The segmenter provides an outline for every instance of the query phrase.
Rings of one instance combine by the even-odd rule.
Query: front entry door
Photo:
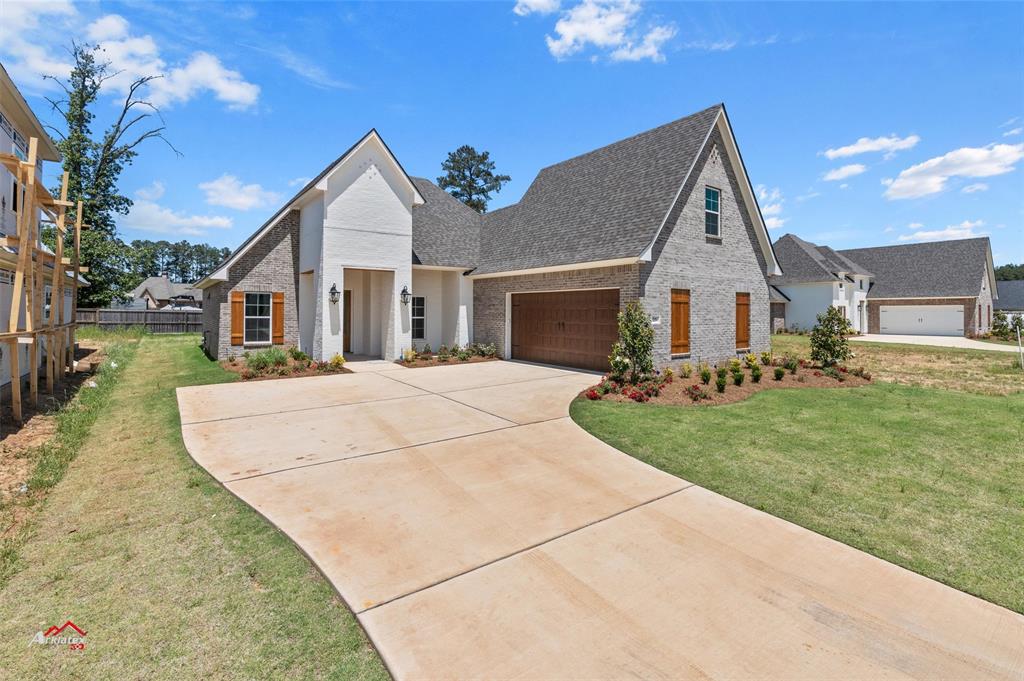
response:
[[[344,290],[343,297],[343,351],[351,353],[351,327],[352,323],[351,294],[351,290]]]

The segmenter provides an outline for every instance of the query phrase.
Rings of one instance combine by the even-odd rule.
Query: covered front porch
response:
[[[473,342],[472,326],[473,322],[473,281],[463,276],[464,268],[453,268],[412,266],[412,283],[407,310],[410,326],[410,337],[413,348],[422,350],[428,345],[434,352],[443,344],[450,347],[455,344],[463,346]]]

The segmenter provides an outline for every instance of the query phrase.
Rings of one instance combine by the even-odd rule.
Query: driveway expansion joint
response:
[[[583,530],[593,527],[597,525],[685,491],[695,486],[695,483],[688,483],[679,488],[638,503],[543,540],[496,558],[487,561],[479,565],[402,594],[381,601],[361,610],[354,610],[356,615],[360,615],[405,598],[459,578],[541,547]]]

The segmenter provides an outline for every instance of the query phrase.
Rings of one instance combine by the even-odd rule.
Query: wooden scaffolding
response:
[[[2,245],[9,249],[16,249],[10,312],[6,331],[0,331],[0,347],[7,356],[10,368],[12,412],[15,422],[22,422],[22,382],[19,347],[28,346],[29,399],[33,406],[38,405],[38,383],[41,352],[44,348],[46,391],[53,395],[55,381],[61,381],[66,373],[73,373],[79,275],[88,269],[80,265],[81,231],[88,227],[82,224],[82,202],[72,203],[67,200],[69,175],[65,172],[62,177],[59,199],[54,198],[43,185],[37,169],[39,139],[34,137],[29,140],[27,159],[23,160],[12,154],[0,153],[0,162],[17,180],[16,234],[4,236]],[[39,210],[54,225],[56,248],[53,254],[41,245]],[[69,319],[63,319],[67,273],[71,273],[71,313]],[[49,318],[44,313],[47,278],[50,286]],[[65,248],[69,230],[73,230],[72,244]],[[67,223],[72,207],[74,218],[73,226]],[[7,249],[4,260],[11,258]],[[64,256],[70,250],[71,258]]]

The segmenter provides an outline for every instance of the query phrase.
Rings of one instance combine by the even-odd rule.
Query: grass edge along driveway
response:
[[[746,504],[1015,611],[1024,612],[1024,487],[1024,394],[1002,397],[887,384],[879,384],[853,389],[805,389],[764,391],[741,403],[712,407],[675,407],[577,400],[571,406],[571,417],[591,434],[648,464]]]
[[[194,465],[182,446],[174,390],[181,385],[221,382],[234,378],[200,353],[198,336],[145,336],[77,458],[72,462],[62,482],[54,487],[20,550],[23,566],[0,594],[0,654],[10,678],[320,678],[387,679],[386,671],[353,617],[327,583],[291,541]],[[34,632],[70,619],[88,633],[85,651],[27,645]]]

